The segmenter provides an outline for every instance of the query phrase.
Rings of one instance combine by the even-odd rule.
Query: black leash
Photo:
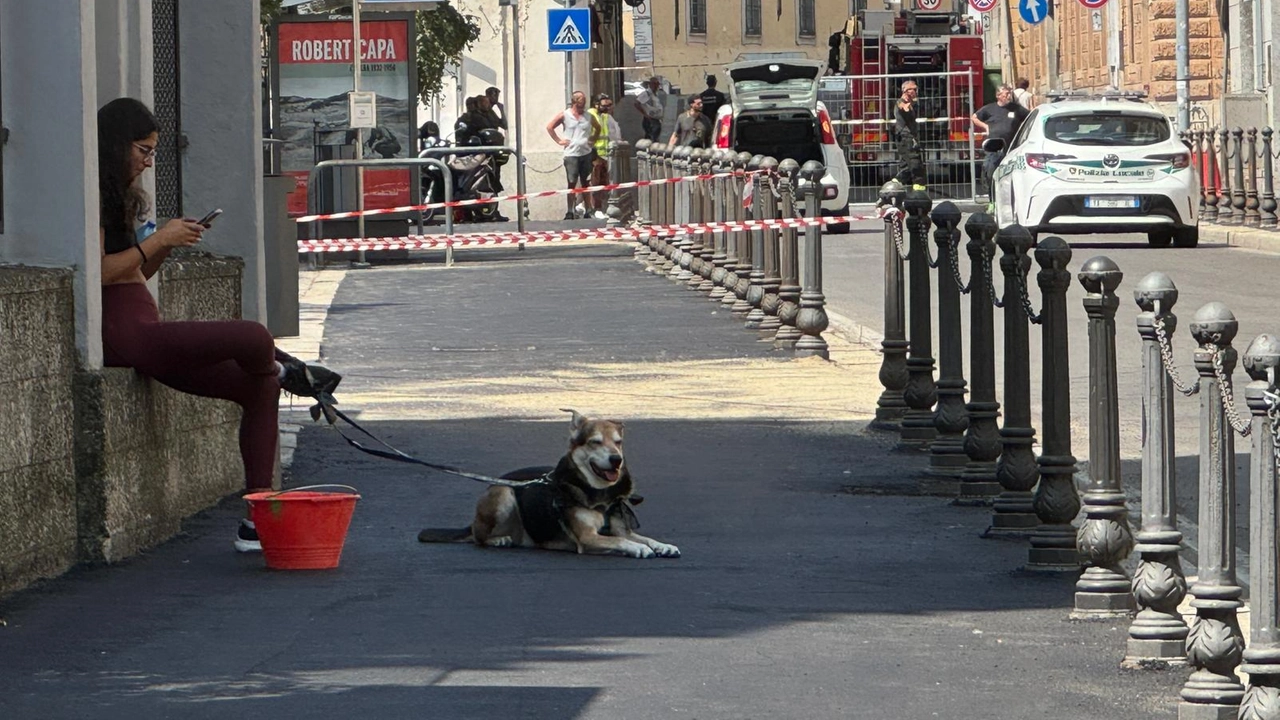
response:
[[[441,472],[489,484],[516,487],[548,483],[550,474],[531,480],[511,480],[473,473],[454,467],[432,463],[414,457],[392,446],[363,427],[344,413],[333,406],[332,396],[316,398],[318,402],[310,410],[313,419],[318,421],[322,413],[330,424],[349,445],[365,453],[390,460],[420,465]],[[336,423],[337,418],[343,420],[353,428],[385,448],[386,450],[368,447],[344,433]]]

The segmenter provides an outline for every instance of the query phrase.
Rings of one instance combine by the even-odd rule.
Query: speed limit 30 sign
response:
[[[917,6],[919,10],[931,11],[940,9],[941,5],[941,0],[917,0]]]

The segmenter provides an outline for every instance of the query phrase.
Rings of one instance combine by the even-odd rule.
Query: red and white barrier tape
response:
[[[561,242],[579,240],[641,240],[656,236],[678,236],[772,228],[795,228],[883,219],[880,214],[864,216],[845,216],[814,218],[790,218],[656,226],[637,228],[590,228],[578,230],[559,230],[453,235],[414,235],[402,237],[393,237],[298,240],[299,253],[469,247]]]
[[[561,189],[493,197],[374,209],[302,216],[296,219],[297,223],[349,218],[435,209],[481,205],[504,201],[515,201],[562,195],[592,193],[649,186],[716,179],[738,175],[748,176],[761,171],[751,171],[738,173],[732,172],[684,176],[673,178],[617,183],[579,188]]]

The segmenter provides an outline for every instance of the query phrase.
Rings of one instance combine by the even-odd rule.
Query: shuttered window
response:
[[[707,0],[690,0],[689,5],[689,33],[692,35],[705,35],[707,31]]]
[[[815,0],[798,0],[798,6],[797,35],[802,38],[814,38],[816,34],[816,19]]]
[[[762,34],[762,13],[761,0],[744,0],[744,35],[747,37],[759,38]]]

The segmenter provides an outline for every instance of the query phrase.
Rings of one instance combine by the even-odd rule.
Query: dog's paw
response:
[[[512,547],[514,543],[512,538],[509,536],[499,536],[486,539],[483,545],[487,547],[498,548],[508,548]]]
[[[679,558],[681,555],[679,548],[674,545],[658,542],[654,542],[651,547],[656,556],[667,558]]]
[[[641,559],[648,559],[656,556],[655,552],[649,547],[640,543],[631,543],[623,552],[628,556]]]

